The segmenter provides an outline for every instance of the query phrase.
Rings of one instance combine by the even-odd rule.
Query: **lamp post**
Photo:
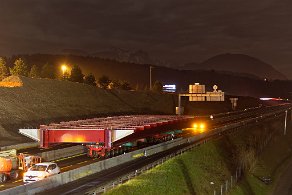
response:
[[[152,68],[154,67],[150,66],[150,71],[149,69],[150,72],[149,73],[150,79],[149,77],[150,82],[149,85],[150,87],[149,88],[151,92],[152,88]]]
[[[285,113],[285,118],[284,131],[284,135],[286,135],[287,125],[287,118],[288,110],[286,110]]]
[[[63,76],[63,80],[65,78],[65,74],[67,70],[67,67],[64,63],[61,67],[62,72]]]

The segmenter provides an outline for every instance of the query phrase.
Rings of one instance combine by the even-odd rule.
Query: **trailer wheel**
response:
[[[18,179],[20,175],[20,172],[17,170],[12,170],[10,174],[10,178],[14,180]]]
[[[108,151],[106,151],[105,154],[105,156],[103,157],[108,158],[110,156],[110,152]]]
[[[114,150],[110,150],[110,157],[114,157],[115,155],[115,154]]]
[[[5,183],[7,180],[7,175],[3,173],[0,173],[0,183]]]
[[[90,149],[88,147],[87,149],[87,157],[91,157],[90,153]]]
[[[97,153],[94,149],[92,152],[92,157],[97,157]]]

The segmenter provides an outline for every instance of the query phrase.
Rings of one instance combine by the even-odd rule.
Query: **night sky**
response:
[[[191,62],[200,62],[220,53],[241,53],[251,55],[271,64],[277,69],[292,79],[292,0],[261,0],[257,1],[251,0],[170,0],[166,1],[150,0],[106,0],[102,1],[96,0],[0,0],[0,55],[8,55],[23,53],[57,53],[65,49],[79,49],[88,52],[95,52],[111,47],[123,48],[133,50],[142,50],[157,58],[165,59],[173,63],[181,64]]]

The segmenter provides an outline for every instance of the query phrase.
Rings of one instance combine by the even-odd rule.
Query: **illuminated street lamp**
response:
[[[61,68],[63,75],[64,75],[67,69],[67,66],[66,65],[62,65]]]
[[[65,78],[65,74],[68,68],[64,63],[61,67],[63,78]]]

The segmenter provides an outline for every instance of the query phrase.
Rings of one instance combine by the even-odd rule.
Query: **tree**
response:
[[[28,76],[29,70],[27,65],[21,58],[17,58],[19,59],[16,59],[14,63],[14,67],[12,68],[10,68],[10,73],[13,75],[19,76],[18,75],[24,76]]]
[[[130,90],[132,89],[130,85],[127,81],[123,81],[115,80],[111,82],[110,83],[108,88],[119,89],[126,90]]]
[[[51,65],[50,65],[47,63],[42,67],[41,72],[41,78],[45,78],[54,79],[55,77],[55,68]]]
[[[155,81],[155,82],[152,88],[153,91],[156,92],[160,93],[163,92],[163,86],[161,82],[159,81]]]
[[[121,87],[120,88],[124,90],[131,90],[132,89],[130,85],[127,81],[122,81],[121,83]]]
[[[89,75],[85,76],[84,83],[89,85],[96,86],[96,80],[93,74],[91,72]]]
[[[34,78],[39,78],[40,76],[40,72],[39,68],[35,65],[33,65],[29,73],[29,77]]]
[[[1,80],[8,76],[9,74],[8,68],[6,66],[6,60],[2,57],[0,57],[0,80]]]
[[[107,89],[108,88],[110,83],[111,83],[111,80],[106,76],[104,75],[98,79],[98,83],[99,87],[104,88],[102,89]]]
[[[122,88],[121,87],[121,82],[119,80],[115,80],[111,82],[111,88],[118,89]]]
[[[69,80],[73,82],[76,82],[83,83],[84,80],[83,79],[84,75],[81,70],[79,66],[78,65],[74,65],[72,69],[71,68],[71,72],[70,79]]]

